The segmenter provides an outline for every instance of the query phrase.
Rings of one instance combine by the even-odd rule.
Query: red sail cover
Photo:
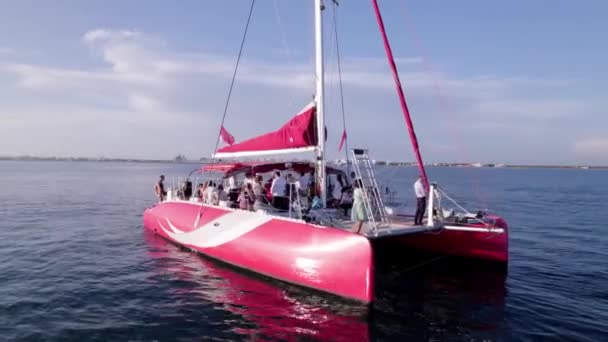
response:
[[[306,107],[298,114],[276,131],[268,133],[228,146],[218,149],[217,154],[231,154],[229,153],[239,154],[243,152],[269,152],[279,150],[288,150],[314,146],[317,144],[317,137],[315,117],[316,112],[316,108],[313,102]]]

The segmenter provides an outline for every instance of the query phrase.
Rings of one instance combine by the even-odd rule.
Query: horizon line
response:
[[[26,155],[0,155],[0,161],[5,161],[9,160],[18,161],[72,161],[109,162],[135,162],[186,163],[200,163],[213,160],[213,158],[203,157],[196,159],[190,159],[180,155],[171,159],[153,158],[112,157],[108,157],[58,156],[38,156],[24,154]],[[608,169],[608,165],[582,164],[534,164],[512,163],[492,163],[470,162],[458,161],[460,162],[447,162],[427,162],[423,164],[426,166],[470,167],[491,167],[496,168],[507,167],[514,168],[519,167],[550,168],[583,168]],[[374,160],[376,164],[391,166],[416,166],[417,162],[411,161],[385,160]],[[332,163],[346,162],[345,159],[340,158],[338,159],[332,159],[327,161]],[[298,160],[303,158],[292,158]],[[270,161],[276,159],[267,159]]]

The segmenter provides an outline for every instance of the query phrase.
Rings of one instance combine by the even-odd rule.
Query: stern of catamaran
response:
[[[425,218],[422,225],[415,225],[413,213],[396,212],[385,205],[385,193],[379,190],[373,166],[366,149],[352,149],[354,172],[363,185],[364,206],[368,219],[364,226],[362,234],[372,240],[393,243],[400,246],[406,245],[412,249],[500,262],[504,263],[508,262],[508,225],[503,218],[480,211],[473,213],[469,212],[448,195],[440,186],[435,183],[429,184],[429,188]],[[452,208],[445,208],[446,202],[450,204]]]

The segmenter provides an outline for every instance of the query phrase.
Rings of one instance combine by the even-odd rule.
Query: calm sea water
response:
[[[488,208],[504,216],[510,224],[511,260],[507,272],[472,264],[455,263],[452,258],[388,256],[378,271],[377,302],[371,310],[311,292],[238,272],[183,250],[143,230],[142,211],[153,202],[152,187],[160,173],[181,177],[196,166],[187,164],[96,163],[92,162],[0,162],[0,340],[190,341],[195,340],[316,340],[344,341],[387,340],[480,341],[545,340],[607,341],[608,333],[608,171],[556,169],[477,169],[431,168],[428,173],[458,199],[473,208]],[[379,177],[409,197],[415,170],[410,168],[382,168]]]

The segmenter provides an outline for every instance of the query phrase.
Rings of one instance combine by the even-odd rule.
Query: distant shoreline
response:
[[[10,156],[0,156],[0,161],[58,161],[81,162],[124,162],[147,163],[196,163],[198,164],[206,162],[203,160],[198,161],[192,160],[186,160],[182,159],[178,160],[152,159],[123,158],[100,158],[78,157],[46,157],[24,156],[18,156],[14,157]]]
[[[0,161],[57,161],[80,162],[119,162],[142,163],[169,163],[192,164],[210,163],[210,159],[193,160],[181,159],[148,159],[126,158],[100,158],[78,157],[47,157],[25,156],[0,156]],[[512,164],[491,164],[469,163],[434,163],[430,164],[426,164],[427,167],[455,167],[478,168],[556,168],[579,169],[608,169],[608,166],[565,165],[534,165]],[[374,164],[384,166],[398,166],[413,167],[417,164],[410,162],[398,162],[376,161]],[[347,165],[342,161],[329,161],[330,164]]]

